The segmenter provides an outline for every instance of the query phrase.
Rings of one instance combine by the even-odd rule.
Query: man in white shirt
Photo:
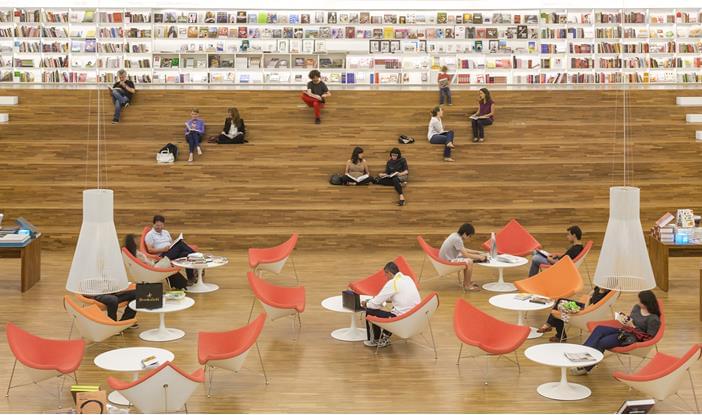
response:
[[[165,219],[163,215],[155,215],[153,219],[153,228],[146,234],[145,239],[146,247],[149,253],[153,254],[157,254],[162,257],[167,257],[172,260],[179,258],[185,257],[195,251],[182,239],[174,244],[170,233],[164,229]],[[190,285],[197,280],[194,269],[186,269],[187,277]]]
[[[474,227],[468,223],[464,223],[457,231],[449,235],[442,245],[439,251],[439,256],[443,259],[452,262],[464,262],[466,265],[463,272],[464,276],[463,281],[463,286],[464,290],[473,291],[479,291],[480,287],[476,283],[472,282],[473,261],[486,261],[487,256],[482,252],[466,248],[464,244],[468,242],[475,233]]]
[[[401,315],[409,311],[422,301],[421,299],[414,280],[410,277],[401,273],[397,265],[393,262],[388,262],[384,268],[385,275],[388,281],[376,296],[362,303],[366,310],[366,315],[370,315],[383,318],[388,318]],[[366,320],[368,340],[364,341],[365,346],[375,347],[377,346],[384,347],[389,344],[389,337],[392,333],[385,331],[386,335],[381,338],[381,328],[374,325]],[[387,311],[382,308],[383,304],[391,300],[393,306],[392,311]]]

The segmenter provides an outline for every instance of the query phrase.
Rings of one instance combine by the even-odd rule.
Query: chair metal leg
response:
[[[249,323],[252,316],[252,315],[256,300],[256,297],[254,296],[250,310],[250,312],[247,320],[247,324]]]
[[[72,331],[75,324],[75,317],[73,317],[71,323],[70,330],[69,328],[68,340],[70,340],[72,335]]]
[[[436,348],[435,339],[433,335],[433,331],[431,325],[430,320],[428,315],[426,315],[429,329],[432,341],[432,345],[434,350],[435,359],[438,359],[437,349]]]
[[[486,366],[484,381],[484,385],[487,385],[488,383],[489,369],[489,355],[487,354],[484,356],[486,357],[485,362],[486,360]]]
[[[214,367],[212,366],[207,366],[206,364],[205,369],[207,371],[208,379],[207,397],[210,398],[211,396],[212,382],[213,384]]]
[[[423,276],[423,271],[426,260],[426,256],[424,256],[422,264],[420,271],[420,274],[418,278],[418,282],[421,282],[422,274]]]
[[[190,412],[188,412],[187,403],[185,403],[184,406],[185,413],[186,415]]]
[[[461,342],[459,350],[459,352],[457,360],[456,365],[460,365],[461,353],[462,355],[463,342]]]
[[[290,260],[293,268],[294,275],[296,279],[296,281],[299,285],[299,280],[294,261],[292,254],[289,257]]]
[[[380,347],[380,339],[382,339],[384,334],[384,329],[381,327],[380,335],[377,341],[376,342],[376,347],[375,354],[377,357]],[[374,329],[371,327],[372,331],[371,329],[371,333],[374,333]],[[373,323],[370,325],[373,326]]]
[[[297,312],[298,327],[297,334],[295,341],[298,341],[300,337],[301,333],[302,324],[301,320],[301,316],[299,312]]]
[[[687,370],[690,381],[692,391],[695,404],[696,412],[700,414],[700,407],[697,398],[694,384],[690,369],[688,368]]]
[[[259,359],[260,364],[263,372],[266,385],[270,384],[269,383],[269,382],[265,368],[262,358],[260,350],[257,341],[255,344]]]
[[[586,262],[587,261],[583,260],[583,265],[585,266],[588,279],[591,288],[593,286],[591,276],[589,271],[589,267]]]
[[[9,397],[9,392],[11,388],[11,384],[13,379],[16,367],[17,359],[15,359],[12,370],[10,379],[8,385],[6,393],[6,397]]]
[[[63,386],[65,381],[65,375],[62,375],[61,378],[61,382],[58,388],[58,396],[57,394],[58,408],[60,409],[62,408],[61,399],[61,395],[63,390]]]
[[[518,373],[521,374],[521,366],[519,362],[518,355],[517,351],[516,350],[514,351],[515,357],[515,362],[518,368]]]
[[[164,384],[163,386],[164,392],[164,413],[168,413],[167,402],[168,404],[168,399],[167,395],[168,391],[168,384]]]

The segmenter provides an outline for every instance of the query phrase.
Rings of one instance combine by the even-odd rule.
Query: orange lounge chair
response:
[[[572,296],[583,288],[583,282],[581,276],[570,257],[566,256],[553,265],[537,275],[521,280],[516,281],[514,284],[520,292],[539,295],[553,299],[564,298],[568,298]]]
[[[573,261],[578,269],[584,264],[586,270],[590,285],[592,285],[591,277],[590,276],[589,269],[584,261],[587,256],[590,252],[593,246],[593,241],[589,239],[583,247],[583,249],[573,260]],[[540,270],[543,270],[552,266],[551,264],[540,264]]]
[[[541,244],[515,219],[511,219],[502,229],[495,234],[497,251],[500,254],[508,254],[516,256],[525,256],[530,254],[536,249],[541,248]],[[490,240],[483,243],[483,248],[489,251],[491,249]]]
[[[365,278],[349,283],[349,288],[360,295],[368,295],[373,296],[377,295],[388,281],[383,268],[380,269],[380,270]],[[392,261],[398,266],[401,273],[412,278],[419,289],[419,283],[416,275],[403,256],[399,256]]]
[[[137,322],[136,318],[120,321],[114,321],[95,305],[90,305],[86,307],[81,307],[77,304],[66,294],[64,297],[64,307],[73,320],[71,328],[71,333],[74,323],[77,327],[78,331],[86,342],[91,343],[101,342],[113,336],[122,332]],[[72,334],[69,333],[69,340]]]
[[[301,314],[305,308],[305,289],[303,286],[293,287],[286,287],[274,285],[264,280],[257,276],[252,272],[247,272],[247,278],[254,295],[249,317],[250,321],[256,301],[259,301],[270,321],[274,321],[285,316],[296,316],[299,324],[298,333],[298,338],[301,328]]]
[[[261,277],[263,271],[267,271],[279,275],[288,259],[290,259],[293,267],[293,272],[297,281],[299,281],[292,256],[292,252],[296,246],[298,239],[298,233],[293,233],[289,239],[278,246],[267,248],[249,248],[248,253],[249,269]]]
[[[461,287],[463,287],[462,275],[461,274],[467,266],[464,262],[452,262],[444,259],[439,256],[439,249],[431,246],[426,242],[422,236],[417,236],[417,240],[419,244],[426,256],[423,262],[418,281],[421,281],[422,274],[427,257],[437,273],[437,278],[454,273],[456,273],[458,278],[458,282]]]

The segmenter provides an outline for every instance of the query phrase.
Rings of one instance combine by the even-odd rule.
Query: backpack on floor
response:
[[[333,174],[330,176],[329,183],[332,185],[342,185],[342,176],[339,174]]]
[[[156,155],[156,159],[157,163],[166,164],[173,163],[177,160],[178,152],[178,148],[175,144],[169,143],[159,150],[159,151]]]
[[[415,139],[409,136],[405,135],[400,135],[398,139],[398,142],[401,144],[410,144],[415,142]]]

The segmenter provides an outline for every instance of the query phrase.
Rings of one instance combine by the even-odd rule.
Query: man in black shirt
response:
[[[545,252],[535,251],[532,257],[532,261],[529,273],[530,277],[537,274],[542,264],[554,264],[559,260],[565,256],[569,256],[572,259],[576,258],[584,248],[581,241],[582,235],[581,229],[577,226],[572,226],[567,229],[567,238],[571,245],[563,255],[544,255]]]
[[[134,83],[131,80],[127,79],[127,74],[124,69],[120,69],[117,74],[119,79],[112,87],[109,87],[112,95],[112,100],[115,106],[115,110],[112,122],[114,124],[119,123],[122,108],[126,108],[128,106],[133,95],[136,92]]]
[[[325,103],[325,99],[331,95],[325,83],[321,79],[321,73],[317,70],[312,70],[309,74],[310,82],[308,82],[306,89],[302,93],[301,97],[308,107],[312,107],[314,110],[316,124],[321,124],[321,108],[323,108]]]

